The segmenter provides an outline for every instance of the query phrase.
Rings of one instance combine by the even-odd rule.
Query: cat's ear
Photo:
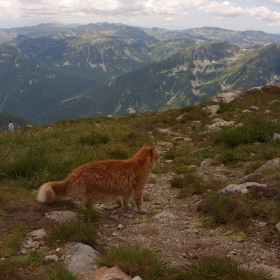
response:
[[[156,146],[154,146],[150,148],[150,155],[152,159],[153,162],[157,162],[160,156],[160,154]]]
[[[144,147],[150,147],[148,142],[145,142],[143,146]]]

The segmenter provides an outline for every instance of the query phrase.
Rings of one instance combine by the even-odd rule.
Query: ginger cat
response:
[[[95,161],[84,164],[73,170],[65,180],[61,181],[48,182],[42,185],[38,191],[37,200],[41,202],[51,203],[55,200],[56,196],[66,197],[75,192],[83,196],[83,201],[85,206],[93,208],[95,203],[99,201],[106,203],[112,202],[114,200],[118,197],[122,197],[122,206],[127,209],[131,208],[129,201],[131,196],[134,196],[135,202],[137,207],[138,213],[145,214],[146,210],[143,207],[143,195],[142,193],[148,178],[153,167],[158,160],[160,155],[156,147],[152,147],[146,142],[141,149],[131,158],[124,160],[113,160]]]

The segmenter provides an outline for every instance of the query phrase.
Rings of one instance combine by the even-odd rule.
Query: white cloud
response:
[[[280,0],[255,0],[254,2],[269,3],[277,5],[280,5]]]
[[[271,11],[265,7],[254,7],[247,10],[250,17],[256,18],[258,20],[264,21],[268,23],[269,26],[273,26],[280,25],[280,13],[278,12]]]
[[[45,1],[46,0],[0,0],[0,19],[11,19],[22,18],[39,19],[62,20],[71,21],[74,17],[76,22],[83,21],[87,18],[89,21],[94,22],[101,20],[109,21],[114,19],[120,22],[124,19],[129,22],[137,22],[137,18],[141,22],[148,20],[150,25],[153,22],[161,20],[165,22],[180,24],[180,20],[189,20],[189,22],[196,20],[196,16],[203,20],[207,15],[208,23],[210,19],[214,22],[216,18],[237,21],[241,18],[244,22],[250,18],[263,24],[265,23],[270,26],[276,26],[280,25],[280,10],[276,11],[280,4],[280,0],[270,0],[262,1],[258,0],[238,1],[232,0],[230,1],[216,0],[141,0],[51,0]],[[273,10],[268,8],[271,4],[275,4]],[[235,4],[240,2],[240,5]],[[260,7],[261,3],[264,6]]]
[[[134,1],[128,0],[85,0],[81,1],[77,0],[61,0],[53,1],[49,0],[48,2],[40,0],[16,0],[12,1],[8,0],[2,0],[0,4],[0,17],[9,16],[22,16],[26,17],[35,16],[58,16],[56,15],[65,16],[89,16],[124,15],[128,14],[133,15],[173,15],[184,12],[188,7],[198,7],[207,3],[207,0],[188,0],[190,1],[178,0],[171,1],[167,0],[144,0],[140,1],[138,0]]]
[[[170,22],[174,21],[174,18],[169,17],[165,19],[166,21]]]
[[[213,2],[210,2],[206,5],[198,8],[201,12],[219,17],[234,17],[243,16],[246,12],[243,8],[239,7],[234,3],[226,1],[227,2],[219,3],[215,1],[211,1]]]

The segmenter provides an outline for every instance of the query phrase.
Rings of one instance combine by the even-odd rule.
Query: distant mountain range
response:
[[[21,116],[36,124],[48,124],[63,119],[86,117],[100,115],[123,115],[135,112],[155,111],[184,106],[214,95],[222,91],[234,90],[241,86],[245,88],[280,82],[280,36],[257,31],[248,31],[242,32],[209,27],[189,29],[181,31],[173,31],[165,29],[132,27],[121,24],[97,23],[70,28],[58,23],[20,28],[0,29],[0,110]]]

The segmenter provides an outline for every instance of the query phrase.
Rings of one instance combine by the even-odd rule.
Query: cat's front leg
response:
[[[139,191],[135,192],[135,201],[137,208],[139,214],[146,214],[147,212],[143,207],[143,198],[142,191]]]

